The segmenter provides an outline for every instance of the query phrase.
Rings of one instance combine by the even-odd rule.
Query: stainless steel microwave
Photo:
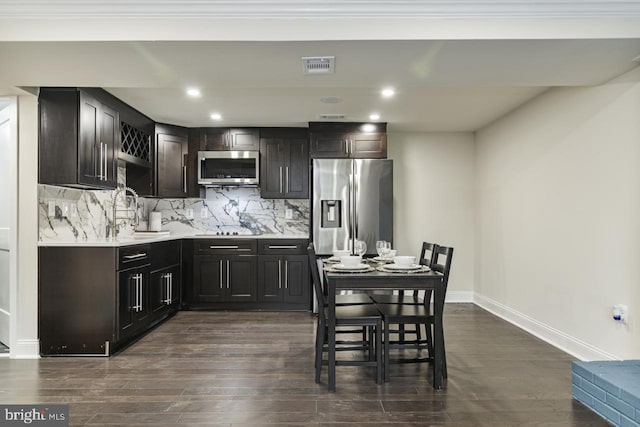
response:
[[[257,186],[259,183],[259,151],[198,151],[198,184],[207,186],[232,185]]]

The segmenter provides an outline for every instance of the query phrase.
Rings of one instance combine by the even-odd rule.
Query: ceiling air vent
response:
[[[335,72],[335,56],[319,56],[317,57],[302,57],[303,73],[306,74],[331,74]]]
[[[320,119],[325,120],[343,120],[347,117],[343,114],[321,114],[319,117]]]

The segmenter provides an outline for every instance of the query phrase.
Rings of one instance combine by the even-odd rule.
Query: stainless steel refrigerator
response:
[[[367,255],[376,254],[376,241],[380,240],[393,241],[393,160],[363,159],[313,159],[313,173],[312,238],[318,255],[329,255],[335,250],[344,249],[353,250],[355,240],[365,240],[367,247]]]

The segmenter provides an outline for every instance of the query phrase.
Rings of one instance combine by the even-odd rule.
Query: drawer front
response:
[[[223,254],[246,255],[257,254],[257,243],[255,239],[198,239],[194,241],[195,252],[198,254]]]
[[[151,244],[151,263],[153,268],[159,268],[173,265],[181,263],[181,241],[167,241],[165,242],[157,242]]]
[[[118,269],[122,270],[147,264],[150,262],[150,244],[143,244],[139,245],[122,247],[118,249]]]
[[[258,241],[259,251],[260,254],[269,255],[288,255],[307,254],[308,239],[261,239]]]

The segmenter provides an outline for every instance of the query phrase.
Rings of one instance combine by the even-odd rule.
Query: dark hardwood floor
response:
[[[581,426],[608,426],[606,422],[571,398],[571,357],[471,304],[449,304],[444,308],[449,378],[444,391],[431,389],[428,364],[392,365],[392,381],[381,386],[375,385],[372,368],[338,367],[337,393],[327,393],[325,368],[322,384],[315,384],[313,370],[314,317],[307,313],[230,312],[181,312],[124,351],[110,358],[45,358],[38,360],[0,359],[0,403],[70,403],[71,425],[188,425],[201,426],[320,425],[377,426],[385,423],[406,426]]]

